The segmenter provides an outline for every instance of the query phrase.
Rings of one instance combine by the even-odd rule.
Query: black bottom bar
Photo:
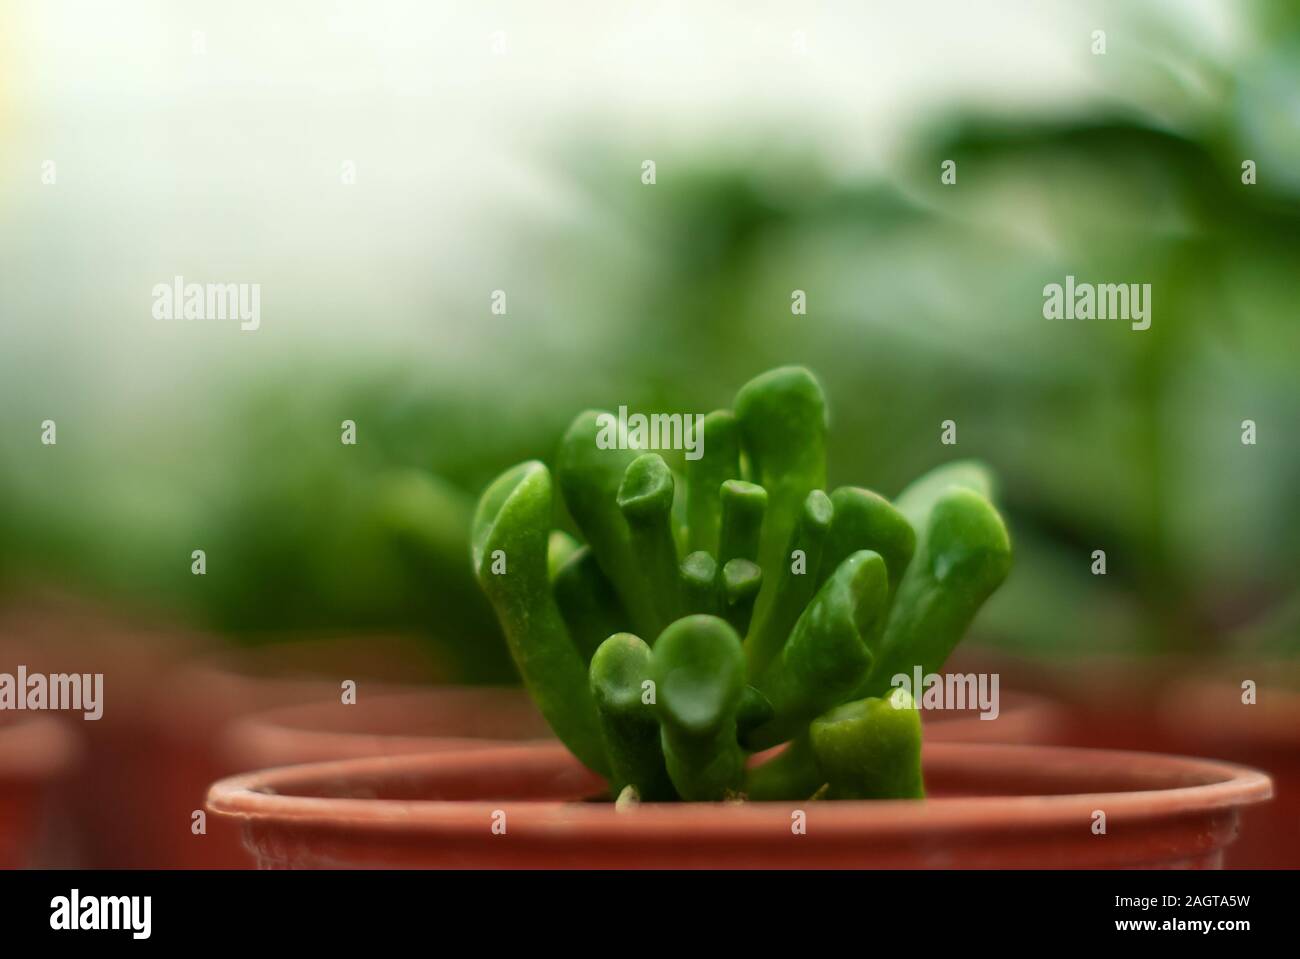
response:
[[[1292,900],[1296,874],[1291,872],[932,872],[783,873],[287,872],[39,871],[0,873],[0,914],[7,945],[34,939],[81,944],[146,941],[177,945],[309,946],[374,945],[417,938],[435,949],[496,948],[508,942],[566,952],[598,943],[625,942],[641,953],[657,942],[669,949],[675,939],[692,953],[708,941],[729,944],[755,939],[778,924],[818,945],[841,938],[875,948],[920,946],[1104,942],[1182,945],[1196,939],[1232,947],[1258,936],[1276,937],[1295,924]]]

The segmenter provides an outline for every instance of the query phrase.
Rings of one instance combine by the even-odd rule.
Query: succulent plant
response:
[[[938,671],[982,604],[1009,572],[1012,551],[1004,524],[991,502],[991,477],[983,465],[967,460],[944,465],[913,483],[894,503],[866,489],[845,486],[826,493],[825,400],[816,378],[802,367],[782,367],[758,376],[739,391],[733,408],[703,417],[701,453],[678,476],[659,453],[596,441],[605,416],[593,410],[579,414],[561,441],[554,472],[535,460],[511,468],[486,487],[474,517],[471,552],[476,575],[496,610],[523,681],[556,734],[583,763],[609,780],[612,795],[644,801],[831,798],[905,798],[922,796],[919,714],[908,690],[890,682],[895,675]],[[585,544],[553,529],[557,489]],[[789,745],[758,765],[749,757],[780,744]]]

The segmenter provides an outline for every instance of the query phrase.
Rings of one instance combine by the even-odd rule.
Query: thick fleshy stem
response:
[[[550,473],[542,463],[531,461],[512,468],[488,486],[480,499],[473,522],[471,550],[475,571],[481,585],[496,610],[514,660],[528,691],[555,733],[582,762],[603,776],[609,773],[595,705],[588,686],[586,662],[571,639],[553,597],[548,579],[547,553],[553,508],[553,493]]]
[[[745,643],[751,677],[760,675],[772,659],[779,654],[801,614],[817,591],[824,544],[832,524],[833,511],[831,499],[822,490],[814,490],[806,497],[800,517],[780,564],[770,573],[777,581],[772,601],[766,608],[765,618],[755,621]]]
[[[654,615],[654,636],[680,615],[679,564],[672,523],[672,510],[675,482],[671,471],[658,453],[647,453],[638,457],[628,466],[617,494],[617,501],[628,526],[632,548],[637,557],[643,589]]]
[[[761,750],[784,741],[825,710],[845,701],[868,674],[888,609],[888,583],[884,560],[876,553],[863,550],[849,556],[822,587],[797,622],[787,643],[755,683],[774,707],[774,718],[745,737],[746,747]]]
[[[660,727],[648,695],[652,687],[651,650],[640,638],[628,633],[618,633],[605,640],[596,651],[590,665],[590,686],[597,708],[609,760],[611,793],[616,797],[631,785],[642,801],[665,801],[677,798],[668,776],[661,746]]]
[[[661,634],[654,647],[652,662],[663,748],[668,774],[679,795],[687,801],[719,801],[739,794],[744,780],[745,754],[737,742],[737,715],[744,690],[744,655],[739,636],[727,623],[717,617],[697,615],[680,618]]]

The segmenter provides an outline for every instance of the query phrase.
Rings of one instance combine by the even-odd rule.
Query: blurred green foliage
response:
[[[464,560],[472,495],[507,463],[550,457],[572,408],[628,406],[634,410],[705,411],[726,403],[729,386],[771,366],[798,363],[818,369],[831,404],[830,484],[854,481],[888,493],[953,454],[987,460],[1004,479],[1003,501],[1021,560],[978,624],[987,639],[1042,654],[1135,650],[1213,650],[1263,634],[1270,649],[1300,649],[1293,610],[1300,587],[1300,443],[1300,332],[1294,298],[1300,267],[1300,17],[1290,5],[1257,8],[1252,56],[1228,70],[1197,55],[1193,38],[1165,38],[1147,62],[1117,60],[1157,101],[1177,104],[1165,115],[1105,96],[1069,115],[1036,116],[969,108],[923,122],[885,178],[832,171],[811,147],[781,149],[782,131],[711,154],[661,155],[653,188],[629,174],[640,161],[592,137],[559,150],[546,162],[584,201],[583,215],[555,225],[530,223],[502,238],[500,253],[545,308],[528,317],[536,332],[466,323],[478,347],[458,374],[414,358],[299,364],[271,382],[240,383],[201,432],[154,431],[93,449],[63,443],[32,458],[25,440],[0,447],[0,578],[57,578],[131,602],[171,608],[246,642],[301,630],[421,629],[472,679],[509,675],[507,653]],[[1069,273],[1086,281],[1151,283],[1153,326],[1043,320],[1042,288]],[[208,576],[190,576],[188,555],[207,548]],[[958,422],[956,450],[939,445],[941,421]],[[358,446],[339,443],[341,420],[358,422]],[[940,162],[957,161],[957,185],[940,185]],[[1242,420],[1257,421],[1258,445],[1240,444]],[[794,289],[808,291],[808,315],[790,313]],[[1091,575],[1092,550],[1107,551],[1107,576]],[[1258,163],[1258,184],[1242,185],[1241,162]]]

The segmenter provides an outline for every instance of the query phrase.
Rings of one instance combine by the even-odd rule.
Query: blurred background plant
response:
[[[1019,557],[1014,574],[978,621],[978,639],[1030,656],[1225,651],[1239,644],[1296,652],[1300,519],[1300,374],[1295,288],[1300,271],[1300,13],[1276,4],[1009,4],[978,13],[958,4],[758,10],[744,20],[672,6],[639,15],[583,4],[578,37],[521,4],[437,14],[401,3],[276,13],[242,2],[220,12],[140,9],[84,14],[55,2],[12,12],[0,49],[8,94],[0,103],[0,312],[0,574],[12,591],[47,582],[176,616],[245,644],[305,633],[393,629],[424,634],[456,675],[478,682],[511,676],[507,653],[465,559],[472,495],[506,464],[550,455],[571,410],[585,406],[707,411],[727,402],[729,386],[775,364],[802,363],[818,371],[832,406],[831,484],[862,481],[888,495],[955,451],[938,443],[941,421],[958,423],[957,453],[994,464]],[[263,329],[152,321],[148,291],[178,273],[190,280],[263,284]],[[1151,283],[1153,326],[1043,320],[1042,288],[1070,273],[1086,281]],[[44,418],[58,421],[58,446],[38,443]],[[193,549],[207,551],[207,576],[190,575]],[[1242,420],[1257,421],[1259,444],[1241,445]],[[339,443],[342,420],[357,422],[357,446]],[[1107,55],[1091,54],[1092,30],[1107,29]],[[57,185],[38,179],[46,157],[59,163]],[[1107,576],[1091,574],[1092,550],[1107,551]],[[808,315],[790,313],[794,289],[807,291]],[[942,161],[956,161],[957,184],[940,184]],[[351,157],[358,179],[343,187],[337,171]],[[488,309],[496,289],[509,295],[505,316]],[[1258,184],[1242,185],[1245,159],[1258,164]],[[653,187],[639,180],[644,159],[657,162]],[[302,52],[282,47],[293,28]]]

